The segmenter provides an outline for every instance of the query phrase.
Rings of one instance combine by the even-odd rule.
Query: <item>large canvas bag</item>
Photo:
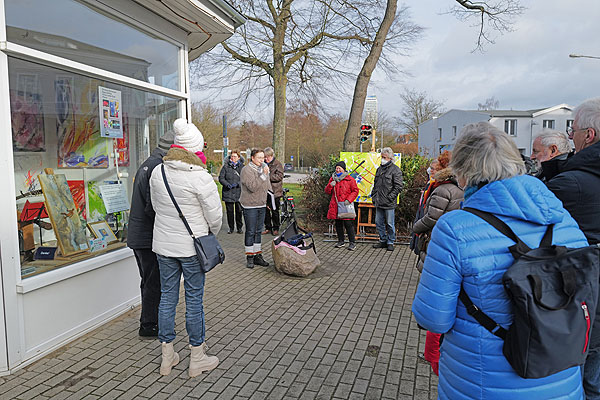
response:
[[[549,225],[538,249],[530,249],[512,230],[507,224],[492,214],[475,209],[463,209],[478,216],[515,242],[509,249],[515,261],[503,275],[502,282],[512,304],[514,316],[512,324],[508,329],[503,328],[472,303],[462,286],[459,297],[471,315],[490,332],[504,340],[503,354],[518,375],[524,378],[542,378],[574,366],[583,365],[589,350],[590,333],[596,313],[599,289],[600,251],[598,245],[574,249],[552,244],[553,225]]]
[[[209,232],[207,236],[196,237],[193,232],[174,197],[167,180],[163,163],[161,167],[162,176],[168,193],[174,205],[188,232],[193,239],[195,250],[199,260],[202,271],[206,273],[213,269],[216,265],[224,263],[225,258],[225,254],[216,237],[213,233]]]
[[[337,219],[355,219],[356,215],[353,203],[346,205],[344,201],[338,201],[337,194],[336,195],[335,185],[334,188],[334,194],[337,204]]]

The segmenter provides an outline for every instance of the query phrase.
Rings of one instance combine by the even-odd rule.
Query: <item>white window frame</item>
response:
[[[457,134],[457,126],[452,126],[452,134],[453,136],[451,137],[456,138]]]
[[[553,119],[546,119],[548,120],[543,120],[542,127],[545,128],[551,129],[555,129],[555,120]]]
[[[517,119],[505,119],[504,122],[504,131],[511,136],[516,136],[517,134]]]
[[[438,130],[439,135],[438,138],[438,142],[441,142],[442,141],[443,131],[441,127],[439,127]]]

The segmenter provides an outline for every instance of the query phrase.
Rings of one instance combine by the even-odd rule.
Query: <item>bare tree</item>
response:
[[[249,20],[239,29],[239,33],[233,36],[214,50],[201,57],[191,65],[191,73],[196,83],[195,87],[203,90],[214,89],[214,94],[227,95],[241,103],[257,104],[266,107],[273,105],[273,147],[280,158],[285,154],[286,105],[287,97],[316,100],[323,104],[328,99],[338,99],[345,94],[349,82],[356,78],[356,60],[365,58],[374,42],[387,39],[376,36],[381,24],[381,11],[387,0],[236,0],[233,5]],[[399,29],[390,28],[386,44],[390,49],[400,42],[400,49],[408,43],[403,36],[409,23],[407,16],[397,25]],[[391,70],[396,67],[390,59],[382,59],[381,63]],[[234,93],[226,88],[232,86],[242,89]]]
[[[368,88],[372,74],[377,65],[385,46],[386,42],[394,41],[397,49],[400,45],[405,48],[419,37],[423,29],[417,25],[413,24],[406,18],[407,12],[407,6],[402,6],[398,12],[397,0],[387,0],[387,4],[385,12],[377,31],[375,38],[370,44],[369,53],[365,59],[361,70],[357,77],[355,85],[353,99],[350,111],[347,128],[344,137],[344,150],[349,151],[356,151],[359,145],[359,127],[362,122],[362,116]]]
[[[399,125],[405,130],[405,133],[410,135],[412,141],[418,140],[418,127],[421,123],[438,116],[444,112],[442,102],[429,98],[426,92],[421,92],[409,89],[405,89],[400,95],[403,105],[400,118],[398,120]]]
[[[512,31],[512,26],[514,18],[522,13],[525,9],[520,0],[492,0],[484,1],[462,0],[454,0],[457,4],[449,11],[459,19],[466,21],[474,21],[472,26],[478,27],[479,32],[476,44],[475,50],[482,50],[485,43],[495,43],[490,33],[493,31],[501,33]]]
[[[495,110],[499,108],[499,101],[494,97],[496,96],[491,96],[493,97],[488,98],[483,102],[485,103],[478,103],[478,110],[480,111],[491,110]]]

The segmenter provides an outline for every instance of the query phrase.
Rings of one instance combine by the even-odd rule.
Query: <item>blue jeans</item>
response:
[[[600,399],[600,348],[597,348],[590,350],[586,359],[583,370],[583,384],[586,397],[587,400],[596,400]]]
[[[258,208],[243,208],[244,221],[246,226],[245,237],[245,251],[246,255],[252,255],[261,253],[261,240],[265,217],[266,207],[262,207]]]
[[[377,230],[379,237],[380,242],[389,244],[393,244],[396,238],[395,231],[395,209],[383,209],[377,207],[375,221]]]
[[[159,306],[158,321],[159,328],[158,337],[161,343],[171,343],[175,338],[175,323],[176,307],[178,303],[180,283],[182,272],[184,279],[186,314],[186,329],[189,336],[189,343],[193,346],[200,346],[205,341],[205,324],[203,306],[203,296],[205,276],[201,269],[197,256],[187,257],[167,257],[157,254],[160,272],[161,288],[161,297]]]

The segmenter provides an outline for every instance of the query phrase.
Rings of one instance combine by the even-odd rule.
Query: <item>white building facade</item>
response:
[[[466,124],[486,121],[509,134],[514,140],[522,155],[530,156],[533,139],[545,128],[555,129],[564,132],[572,123],[572,109],[567,103],[552,107],[525,111],[507,110],[474,111],[464,110],[451,110],[433,119],[427,121],[419,125],[418,145],[420,154],[430,157],[437,157],[443,150],[452,150],[457,137]]]
[[[111,209],[104,187],[119,188],[123,199],[130,199],[135,173],[176,118],[191,118],[189,62],[233,34],[246,20],[226,2],[218,0],[0,0],[0,106],[3,141],[0,147],[0,188],[0,227],[0,375],[7,374],[30,363],[139,304],[139,275],[132,251],[126,247],[127,208]],[[54,213],[63,202],[53,197],[52,188],[41,191],[40,178],[45,172],[68,185],[69,201],[76,206],[61,215]],[[89,242],[95,235],[90,224],[105,224],[117,235],[107,246],[92,253]],[[44,258],[40,250],[58,248],[54,257]],[[118,136],[103,136],[109,126]],[[80,239],[74,252],[70,250],[78,234]],[[72,221],[81,222],[82,230],[73,228]],[[100,97],[109,91],[115,98]],[[64,185],[54,193],[64,194]]]

